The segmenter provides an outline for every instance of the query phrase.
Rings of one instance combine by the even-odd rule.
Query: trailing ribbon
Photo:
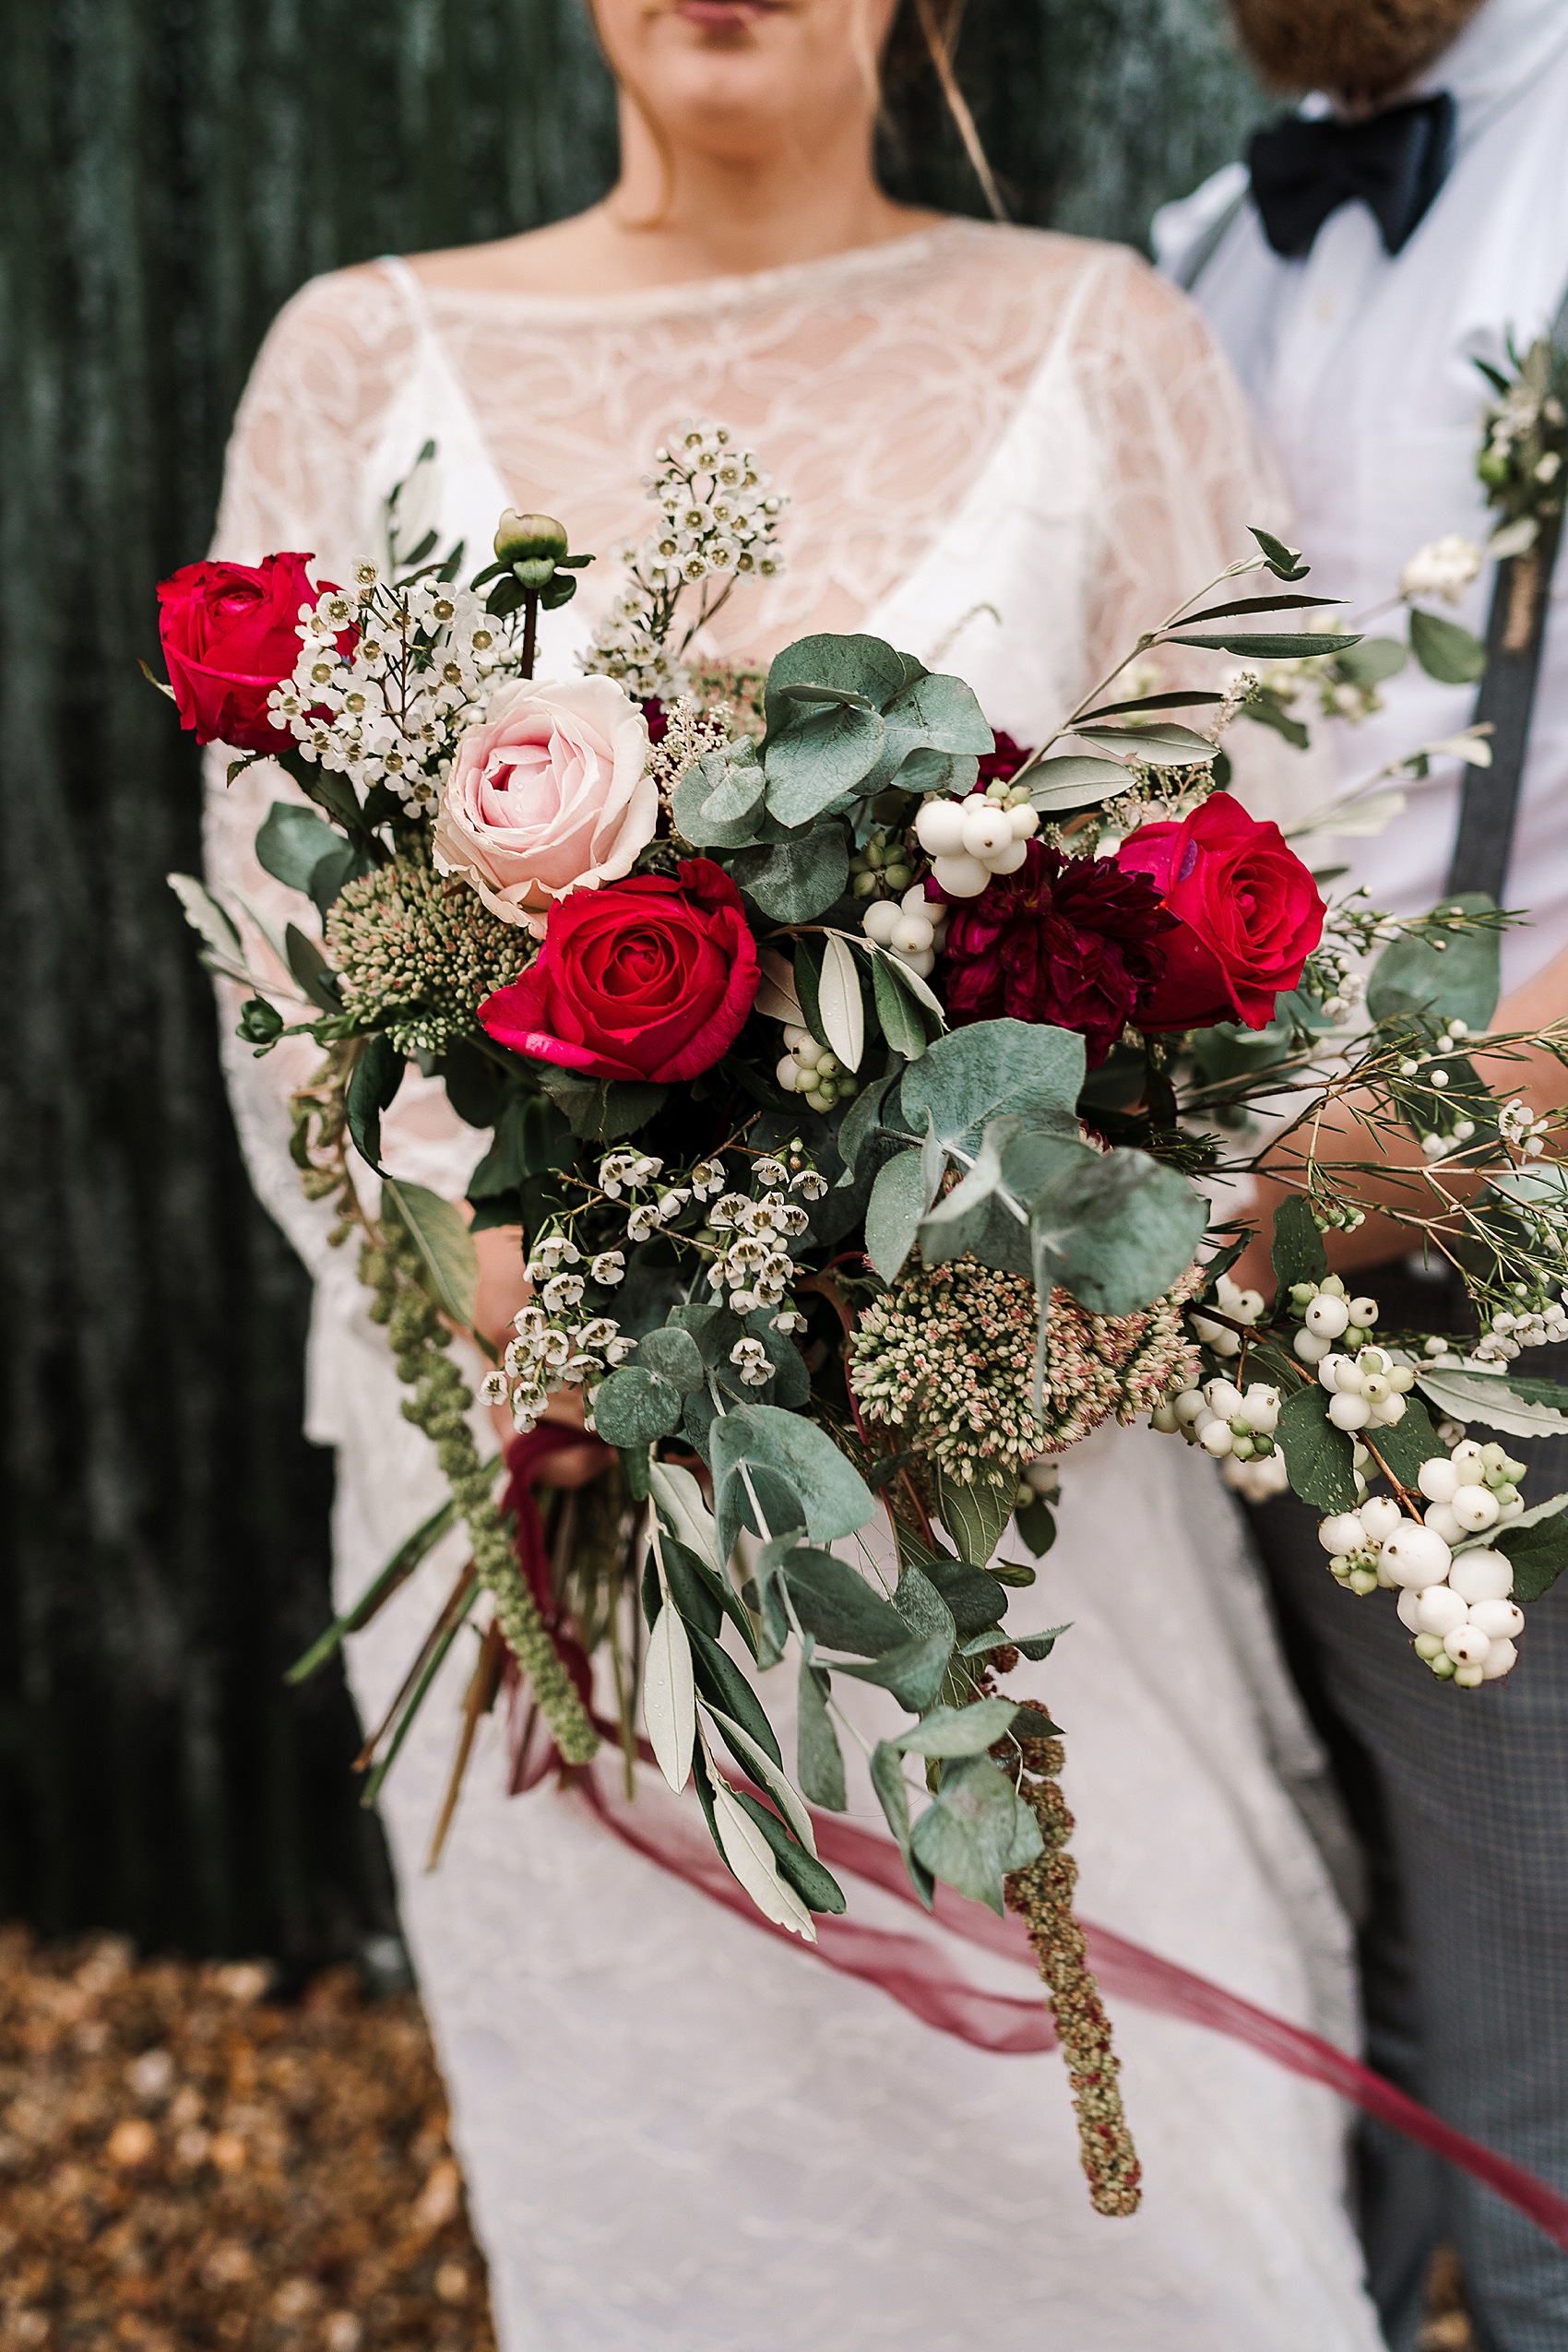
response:
[[[879,1989],[929,2025],[994,2054],[1032,2054],[1054,2049],[1057,2039],[1042,1996],[1015,1997],[973,1985],[931,1937],[908,1935],[834,1915],[816,1918],[817,1942],[808,1945],[759,1913],[705,1835],[659,1797],[630,1802],[602,1764],[561,1774],[565,1786],[620,1842],[767,1935]],[[1324,2039],[1109,1930],[1085,1921],[1090,1963],[1103,1989],[1146,2010],[1206,2027],[1257,2051],[1290,2073],[1326,2087],[1479,2181],[1568,2251],[1568,2198],[1538,2177],[1449,2125],[1380,2075]],[[530,1485],[542,1460],[563,1446],[585,1443],[581,1433],[547,1425],[508,1449],[508,1506],[517,1514],[519,1555],[551,1631],[576,1679],[588,1661],[554,1616],[542,1530]],[[810,1810],[821,1859],[924,1914],[893,1843],[837,1816]],[[938,1883],[933,1915],[951,1935],[1037,1971],[1022,1921],[1000,1918]],[[511,1792],[535,1786],[561,1763],[532,1710],[514,1734]],[[619,1727],[595,1718],[607,1743],[619,1743]],[[653,1752],[639,1739],[639,1758],[651,1766]]]

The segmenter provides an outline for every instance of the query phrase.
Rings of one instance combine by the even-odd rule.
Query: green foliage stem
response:
[[[423,1263],[408,1234],[393,1229],[361,1252],[360,1277],[374,1293],[371,1319],[386,1325],[398,1377],[413,1393],[401,1406],[402,1415],[433,1440],[438,1461],[469,1531],[478,1581],[492,1595],[502,1634],[529,1683],[565,1764],[587,1764],[600,1745],[595,1728],[540,1618],[538,1607],[517,1565],[512,1539],[492,1496],[493,1472],[482,1464],[467,1417],[474,1396],[447,1352],[451,1336],[421,1287]]]

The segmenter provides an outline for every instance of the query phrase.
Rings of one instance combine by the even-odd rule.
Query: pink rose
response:
[[[501,688],[492,699],[488,718],[464,733],[445,790],[433,840],[437,870],[465,875],[494,915],[519,925],[544,915],[553,898],[627,874],[638,852],[654,836],[659,806],[656,786],[647,770],[650,745],[647,719],[618,684],[600,675],[562,682],[519,681]]]

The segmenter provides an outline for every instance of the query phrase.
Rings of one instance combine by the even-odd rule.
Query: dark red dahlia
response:
[[[978,897],[948,901],[952,914],[944,947],[942,992],[951,1024],[957,1026],[1002,1016],[1054,1025],[1083,1034],[1090,1068],[1102,1062],[1129,1018],[1139,997],[1163,972],[1165,957],[1158,937],[1176,927],[1153,883],[1108,859],[1073,858],[1030,838],[1024,861],[1013,873],[995,876]]]

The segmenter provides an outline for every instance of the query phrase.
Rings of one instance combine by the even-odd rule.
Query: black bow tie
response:
[[[1288,117],[1253,136],[1249,152],[1253,192],[1268,243],[1282,257],[1305,257],[1325,219],[1346,202],[1361,200],[1378,220],[1384,250],[1391,255],[1398,254],[1428,210],[1447,175],[1453,158],[1456,109],[1452,96],[1443,92],[1356,122]]]

